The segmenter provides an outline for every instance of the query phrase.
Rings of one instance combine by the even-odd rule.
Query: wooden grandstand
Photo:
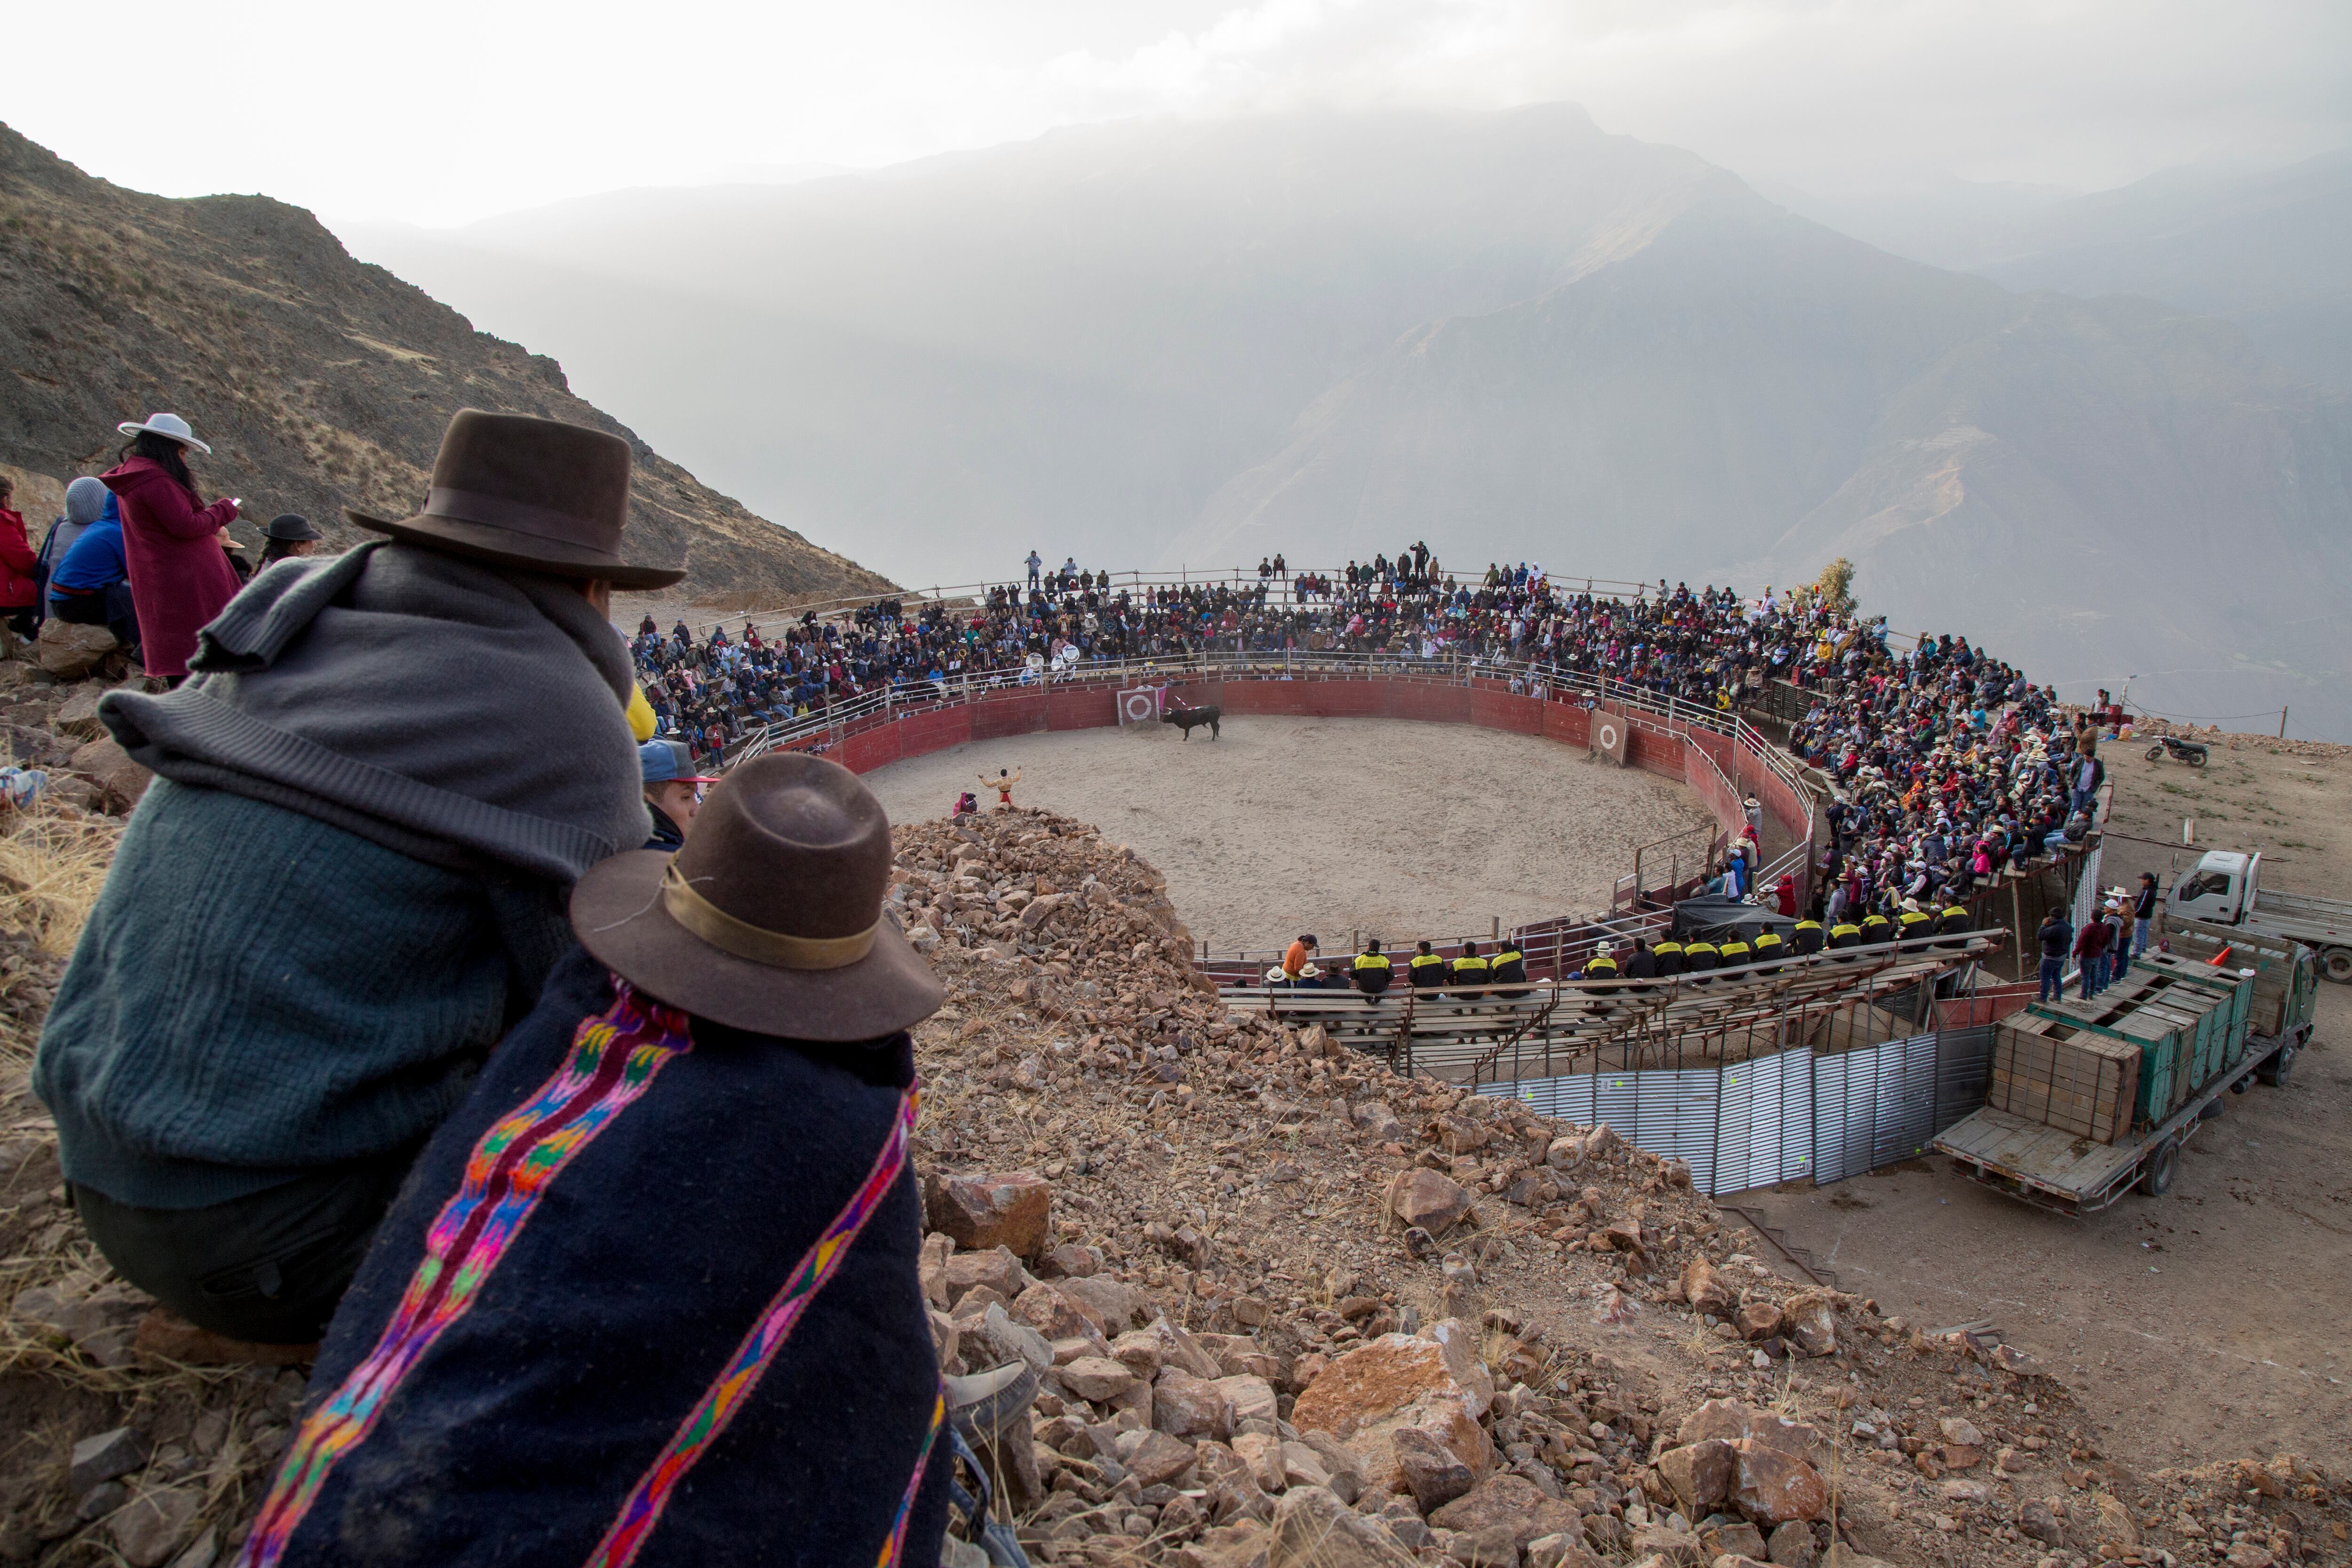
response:
[[[2007,932],[1995,929],[1958,937],[1881,944],[1661,979],[1539,980],[1423,992],[1401,983],[1377,1000],[1350,990],[1234,986],[1222,988],[1226,1004],[1297,1024],[1316,1023],[1348,1048],[1381,1057],[1396,1071],[1472,1085],[1555,1077],[1576,1072],[1712,1067],[1807,1045],[1825,1052],[1868,1046],[1931,1028],[1929,1004],[1935,997],[1964,994],[1981,961],[2003,946]]]

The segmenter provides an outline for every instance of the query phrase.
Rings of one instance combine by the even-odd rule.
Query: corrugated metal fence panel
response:
[[[1801,1049],[1723,1067],[1714,1192],[1732,1192],[1809,1176],[1812,1168],[1814,1129],[1811,1052]]]
[[[1875,1051],[1822,1055],[1813,1063],[1815,1181],[1825,1184],[1870,1170],[1877,1082]]]
[[[1933,1130],[1937,1134],[1984,1105],[1989,1082],[1993,1030],[1989,1025],[1937,1031],[1937,1101]]]
[[[1934,1134],[1937,1104],[1936,1036],[1931,1034],[1887,1042],[1875,1049],[1879,1058],[1871,1163],[1874,1168],[1922,1154]]]
[[[1635,1130],[1637,1145],[1663,1156],[1684,1158],[1690,1166],[1696,1189],[1713,1193],[1716,1172],[1717,1124],[1722,1074],[1714,1069],[1651,1071],[1642,1074]]]
[[[1541,1079],[1495,1082],[1480,1085],[1478,1092],[1490,1096],[1518,1099],[1538,1114],[1589,1126],[1594,1120],[1595,1076],[1588,1073]]]
[[[1581,1074],[1480,1085],[1480,1093],[1520,1100],[1539,1113],[1586,1125],[1606,1122],[1635,1145],[1656,1155],[1688,1161],[1698,1191],[1729,1193],[1808,1176],[1822,1184],[1921,1155],[1936,1134],[1982,1104],[1992,1030],[1980,1027],[1916,1036],[1865,1050],[1818,1057],[1803,1048],[1717,1069]]]

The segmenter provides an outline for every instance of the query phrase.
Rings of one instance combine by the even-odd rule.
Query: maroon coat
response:
[[[196,631],[217,615],[240,589],[216,535],[237,512],[233,501],[224,498],[205,507],[152,459],[134,456],[100,478],[120,499],[127,572],[141,630],[145,674],[159,677],[184,676],[197,645]]]
[[[20,609],[35,605],[38,598],[37,581],[34,575],[38,554],[29,544],[25,522],[20,514],[5,507],[0,507],[0,609]]]

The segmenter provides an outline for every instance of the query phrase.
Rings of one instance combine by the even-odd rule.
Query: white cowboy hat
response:
[[[128,434],[135,434],[142,432],[155,434],[207,455],[212,451],[209,445],[194,437],[190,425],[183,417],[172,413],[161,412],[150,414],[145,422],[123,422],[118,424],[118,432]]]
[[[1265,978],[1270,984],[1278,983],[1286,979],[1286,973],[1278,965],[1266,970]]]
[[[1299,973],[1300,978],[1310,978],[1318,977],[1322,971],[1311,961],[1303,966]]]

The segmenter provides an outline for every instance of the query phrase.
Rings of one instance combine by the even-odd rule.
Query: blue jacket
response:
[[[127,570],[116,498],[110,493],[107,511],[100,520],[85,527],[50,574],[51,591],[97,591],[126,580]]]
[[[279,1483],[256,1520],[256,1539],[283,1543],[286,1568],[573,1568],[589,1560],[649,1477],[669,1470],[675,1483],[635,1553],[635,1568],[826,1568],[873,1563],[902,1519],[905,1568],[935,1568],[947,1515],[948,1445],[929,1437],[940,1377],[917,1270],[922,1211],[903,1127],[914,1071],[908,1034],[845,1046],[751,1034],[618,997],[610,973],[576,947],[551,975],[539,1007],[499,1042],[469,1096],[422,1154],[327,1333],[284,1469],[319,1476],[314,1493]],[[818,1237],[852,1213],[864,1220],[783,1333],[767,1333]],[[742,1396],[722,1426],[694,1421],[732,1371]]]

